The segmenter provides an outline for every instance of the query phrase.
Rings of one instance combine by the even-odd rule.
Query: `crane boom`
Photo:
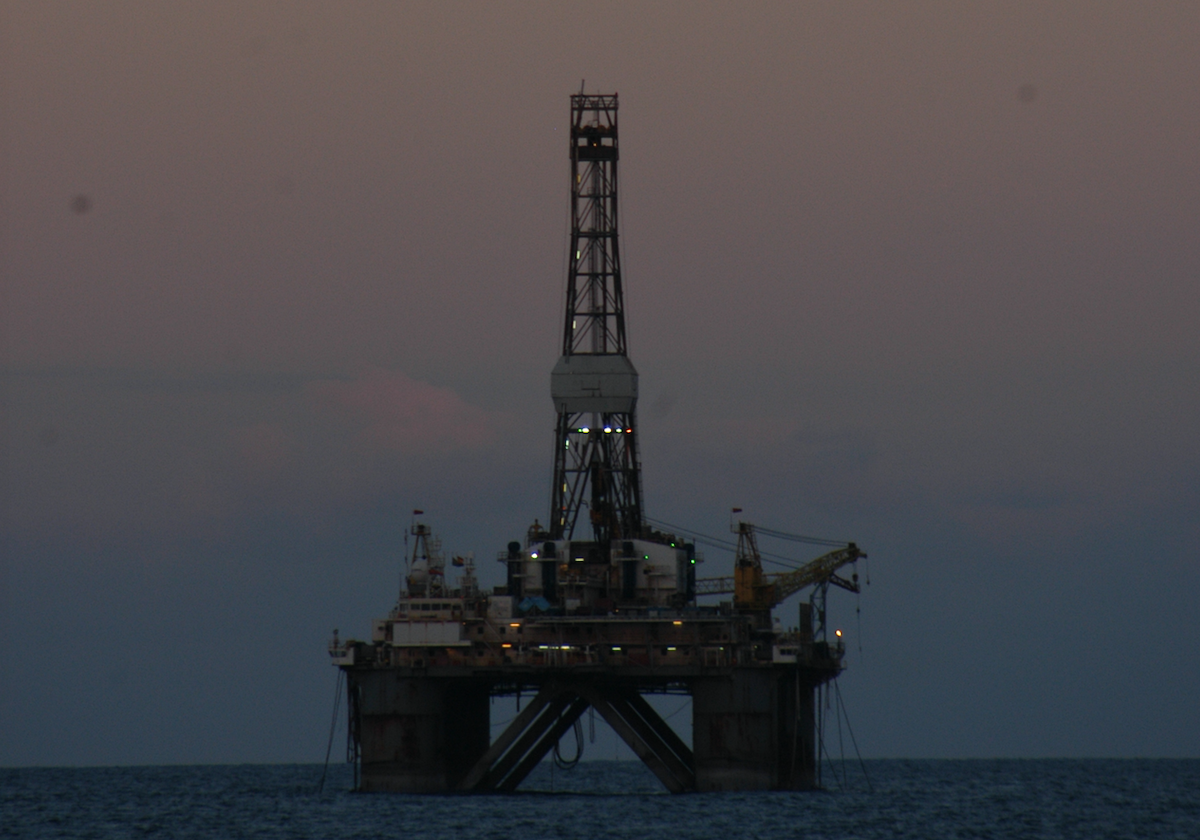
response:
[[[849,579],[839,576],[836,571],[867,556],[853,542],[819,557],[793,571],[767,575],[762,574],[761,561],[753,536],[753,526],[748,523],[738,523],[739,545],[734,577],[705,578],[696,580],[696,595],[735,594],[735,607],[741,609],[768,610],[781,603],[791,595],[809,585],[832,584],[852,592],[860,592],[856,574]]]
[[[856,574],[849,581],[836,574],[836,570],[867,556],[853,543],[849,543],[847,547],[833,551],[819,557],[797,570],[768,576],[768,580],[775,587],[773,605],[780,603],[788,597],[806,586],[822,582],[828,582],[855,593],[860,592]]]

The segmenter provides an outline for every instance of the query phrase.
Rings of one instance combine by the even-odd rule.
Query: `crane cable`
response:
[[[736,552],[736,543],[689,529],[661,520],[645,517],[646,521],[658,526],[667,528],[675,532],[692,535],[696,541],[713,547]],[[847,547],[850,543],[791,534],[755,526],[755,532],[765,536],[827,547]],[[787,557],[760,550],[759,554],[764,561],[787,568],[799,569],[804,563]]]
[[[832,681],[836,694],[836,701],[840,707],[841,715],[839,719],[844,718],[847,730],[850,736],[861,770],[866,781],[870,792],[874,794],[874,789],[860,750],[853,732],[841,693],[840,687],[835,677]],[[843,775],[845,775],[844,761],[845,761],[843,756]],[[840,739],[840,721],[839,723],[839,741]]]
[[[759,555],[763,562],[793,570],[801,568],[803,563],[792,559],[760,550]],[[705,535],[688,532],[692,534],[696,542],[736,554],[736,544]]]
[[[317,791],[318,795],[322,793],[327,774],[334,735],[336,730],[343,682],[345,678],[345,672],[339,669],[335,685],[335,700],[332,715],[331,725],[325,760]]]
[[[761,527],[756,525],[754,531],[763,535],[789,541],[837,548],[850,546],[850,541],[841,541],[796,534]]]

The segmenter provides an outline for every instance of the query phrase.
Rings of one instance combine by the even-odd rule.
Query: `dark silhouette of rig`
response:
[[[858,574],[843,578],[838,571],[865,555],[852,543],[824,543],[833,550],[784,574],[764,574],[754,525],[736,522],[737,546],[732,577],[698,578],[696,545],[688,538],[651,525],[643,511],[636,414],[639,376],[628,358],[618,236],[618,164],[617,95],[572,95],[570,147],[572,227],[562,354],[551,374],[551,393],[557,413],[550,515],[545,526],[537,522],[497,558],[506,565],[506,585],[481,593],[471,558],[451,558],[462,571],[451,588],[440,543],[415,515],[404,591],[387,618],[375,621],[371,641],[334,640],[329,651],[347,678],[351,754],[358,789],[412,792],[513,791],[590,707],[595,709],[671,792],[812,788],[818,783],[814,694],[843,668],[843,644],[828,638],[824,608],[829,585],[858,592]],[[691,746],[659,716],[644,694],[687,693],[693,700]],[[508,695],[531,697],[494,743],[490,737],[490,698]],[[785,631],[771,611],[793,593],[812,587],[792,629]],[[702,607],[698,597],[732,594],[732,600]]]

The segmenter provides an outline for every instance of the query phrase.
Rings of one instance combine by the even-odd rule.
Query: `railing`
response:
[[[846,652],[843,640],[829,642],[800,639],[788,633],[766,648],[743,643],[687,644],[626,644],[607,642],[580,644],[556,644],[518,641],[504,642],[491,639],[460,646],[393,646],[386,642],[372,643],[351,640],[330,642],[329,648],[332,664],[345,668],[501,667],[511,665],[540,668],[609,667],[688,667],[723,668],[739,665],[801,665],[838,668]]]

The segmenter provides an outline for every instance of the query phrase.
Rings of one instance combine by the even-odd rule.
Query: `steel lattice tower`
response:
[[[643,526],[635,412],[638,374],[627,356],[618,232],[617,168],[618,162],[617,95],[572,95],[570,140],[572,224],[562,354],[552,373],[552,395],[557,412],[550,532],[551,539],[573,538],[581,508],[587,507],[595,541],[605,547],[611,540],[641,536]]]

